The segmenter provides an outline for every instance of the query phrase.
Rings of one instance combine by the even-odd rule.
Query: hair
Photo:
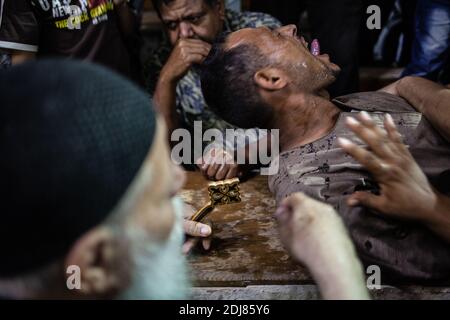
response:
[[[161,7],[163,4],[166,5],[166,6],[175,1],[176,0],[152,0],[152,4],[158,15],[159,16],[161,17],[161,13],[160,11]],[[215,4],[221,0],[203,0],[205,3],[211,7]]]
[[[238,46],[229,50],[225,50],[224,44],[230,32],[222,34],[216,39],[208,56],[204,62],[200,67],[201,84],[204,97],[209,107],[219,116],[231,124],[244,128],[266,128],[268,121],[273,116],[273,109],[269,104],[265,103],[259,93],[258,88],[254,80],[254,76],[257,71],[269,66],[270,62],[256,46],[247,44]]]

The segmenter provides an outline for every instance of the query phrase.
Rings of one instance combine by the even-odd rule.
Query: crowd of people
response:
[[[450,281],[450,85],[439,82],[449,63],[450,0],[418,1],[415,36],[410,63],[399,80],[374,92],[356,92],[358,79],[355,52],[348,51],[338,57],[343,67],[324,51],[355,40],[363,3],[355,0],[351,6],[337,6],[354,30],[333,29],[338,22],[318,24],[325,8],[337,7],[334,1],[307,2],[316,39],[308,43],[295,25],[284,25],[270,14],[237,10],[240,1],[206,0],[151,0],[164,30],[163,40],[149,58],[140,60],[142,0],[0,0],[0,14],[0,190],[2,194],[0,234],[0,297],[8,299],[60,298],[179,299],[188,298],[190,282],[185,256],[197,244],[208,250],[215,230],[207,223],[190,221],[194,211],[177,196],[185,181],[185,170],[198,170],[210,181],[246,176],[255,166],[234,161],[240,153],[248,160],[252,144],[273,139],[261,130],[279,130],[279,151],[274,159],[280,170],[269,177],[269,187],[278,205],[274,217],[278,222],[280,238],[291,257],[308,267],[325,299],[369,299],[362,270],[364,265],[379,265],[390,282],[442,284]],[[177,167],[170,158],[171,135],[179,127],[192,131],[196,122],[201,122],[204,130],[252,129],[253,135],[231,146],[231,161],[221,162],[229,154],[230,146],[212,145],[202,157]],[[68,268],[75,266],[80,270],[79,290],[69,290]]]

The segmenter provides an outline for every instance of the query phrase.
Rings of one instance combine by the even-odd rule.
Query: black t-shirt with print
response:
[[[102,64],[111,68],[126,76],[130,76],[130,58],[121,36],[114,7],[113,0],[0,0],[0,49],[35,52],[40,56],[61,56],[92,61]]]

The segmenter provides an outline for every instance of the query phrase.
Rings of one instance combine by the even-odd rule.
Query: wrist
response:
[[[171,73],[167,71],[163,68],[160,73],[157,83],[156,88],[157,91],[161,91],[165,92],[169,91],[173,93],[174,91],[175,93],[178,82],[171,74]]]
[[[167,122],[167,118],[172,118],[176,112],[176,83],[170,82],[166,82],[161,76],[158,80],[153,97],[153,101],[155,109],[162,114]]]
[[[428,218],[426,219],[425,223],[429,228],[434,229],[440,229],[444,227],[450,227],[450,199],[446,196],[436,192],[435,195],[435,200],[433,208],[427,215]]]
[[[176,87],[178,80],[175,76],[173,76],[172,72],[168,71],[165,66],[164,68],[162,69],[157,83],[165,86]]]

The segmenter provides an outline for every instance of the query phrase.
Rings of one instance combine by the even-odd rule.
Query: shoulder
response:
[[[333,103],[342,108],[347,108],[361,111],[376,112],[415,112],[415,110],[407,101],[402,98],[387,93],[381,92],[360,92],[334,98],[332,101]]]
[[[270,15],[264,13],[256,12],[242,12],[240,13],[229,10],[227,10],[227,18],[232,32],[244,28],[254,28],[264,26],[271,28],[276,28],[281,26],[281,23],[275,18]]]

